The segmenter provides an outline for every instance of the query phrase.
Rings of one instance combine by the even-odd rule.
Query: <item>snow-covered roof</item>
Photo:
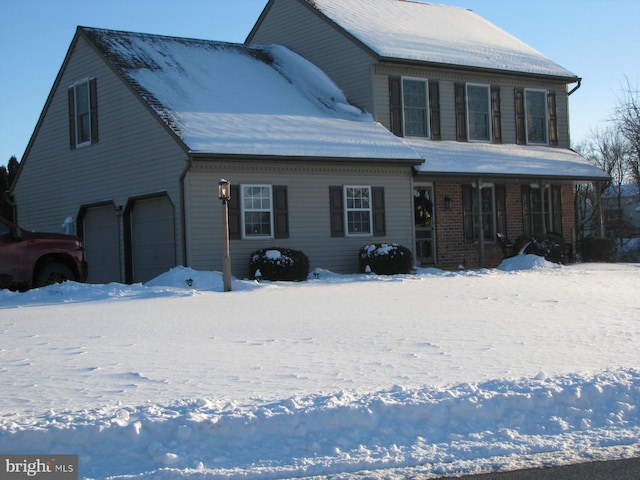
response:
[[[420,160],[416,153],[365,113],[348,103],[344,94],[320,69],[281,45],[262,47],[81,27],[81,31],[101,50],[105,57],[180,138],[190,151],[201,153],[371,159],[382,160]]]
[[[498,175],[543,177],[549,179],[558,178],[580,180],[605,180],[609,177],[600,169],[592,165],[583,157],[569,149],[540,146],[524,146],[512,144],[497,144],[444,141],[433,141],[407,137],[404,142],[419,153],[426,161],[415,169],[419,172],[427,174],[450,174],[457,175],[468,174],[482,176]]]
[[[515,37],[470,10],[458,7],[404,0],[306,0],[306,2],[318,10],[381,57],[433,63],[445,64],[557,77],[568,79],[577,79],[576,75],[557,64]]]

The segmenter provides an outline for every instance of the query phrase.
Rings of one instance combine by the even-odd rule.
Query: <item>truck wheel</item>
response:
[[[34,280],[34,286],[36,288],[59,283],[69,280],[75,280],[75,276],[70,268],[63,264],[56,262],[45,264],[36,274]]]

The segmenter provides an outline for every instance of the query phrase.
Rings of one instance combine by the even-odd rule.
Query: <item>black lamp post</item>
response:
[[[223,277],[224,291],[226,292],[231,291],[231,270],[230,249],[229,232],[228,209],[228,203],[231,197],[230,194],[230,182],[224,179],[221,179],[218,184],[218,188],[219,198],[222,202],[223,226],[223,239],[224,243],[223,266]]]

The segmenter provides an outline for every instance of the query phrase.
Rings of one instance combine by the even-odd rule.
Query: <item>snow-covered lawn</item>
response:
[[[81,478],[281,478],[328,475],[332,478],[392,478],[396,475],[464,473],[640,455],[640,264],[582,264],[560,267],[530,255],[503,262],[500,269],[451,272],[428,269],[409,275],[386,277],[335,274],[320,270],[320,278],[301,283],[276,283],[233,280],[233,292],[223,293],[221,274],[177,268],[145,285],[85,285],[69,283],[23,293],[0,291],[0,453],[78,453]]]

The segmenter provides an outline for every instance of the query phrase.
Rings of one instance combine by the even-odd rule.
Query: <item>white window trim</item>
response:
[[[373,201],[372,194],[372,190],[371,186],[365,185],[344,185],[343,190],[344,216],[344,229],[346,237],[354,237],[373,236],[373,209],[372,205]],[[351,188],[367,189],[369,193],[369,205],[368,209],[360,208],[349,208],[347,200],[347,190]],[[349,222],[348,220],[349,212],[363,212],[368,210],[369,216],[369,231],[367,232],[353,233],[349,232]]]
[[[529,188],[539,190],[541,193],[541,200],[543,203],[544,214],[543,217],[543,222],[548,223],[544,226],[548,232],[553,230],[553,226],[554,210],[552,194],[552,185],[549,183],[542,184],[536,183],[531,183]],[[548,209],[544,206],[548,204]]]
[[[491,94],[491,89],[490,85],[477,83],[466,83],[465,86],[466,118],[467,136],[467,140],[472,143],[491,143],[493,137],[492,126],[493,128],[492,121]],[[472,139],[470,136],[470,131],[469,118],[470,114],[468,86],[482,87],[487,89],[487,103],[488,107],[487,111],[488,137],[487,139]]]
[[[548,93],[547,90],[542,89],[528,88],[524,88],[524,103],[525,125],[525,133],[526,143],[532,145],[549,145],[549,114],[548,110],[547,97]],[[545,140],[544,142],[534,141],[530,141],[529,137],[529,133],[527,101],[527,92],[535,92],[542,93],[544,98],[543,103],[545,111],[545,123],[544,128]]]
[[[410,138],[421,138],[430,139],[431,135],[430,128],[430,109],[429,86],[428,79],[420,77],[404,76],[401,79],[401,95],[402,117],[403,136]],[[406,131],[405,103],[404,101],[404,80],[418,81],[423,83],[425,88],[426,110],[425,120],[426,122],[426,136],[420,136],[408,135]]]
[[[92,130],[91,97],[91,84],[90,86],[91,77],[86,77],[75,82],[70,86],[73,88],[74,100],[75,144],[75,148],[81,148],[92,144]],[[77,86],[86,85],[87,89],[87,96],[89,127],[89,140],[82,142],[79,141],[80,129],[80,124],[78,112],[78,103]]]
[[[273,192],[272,184],[240,184],[240,205],[241,227],[241,239],[253,240],[274,239],[274,215]],[[263,212],[267,210],[259,209],[249,209],[245,208],[245,196],[244,194],[245,188],[252,188],[250,187],[268,188],[270,197],[270,207],[269,211],[270,217],[270,235],[250,235],[246,234],[246,225],[245,212]]]

